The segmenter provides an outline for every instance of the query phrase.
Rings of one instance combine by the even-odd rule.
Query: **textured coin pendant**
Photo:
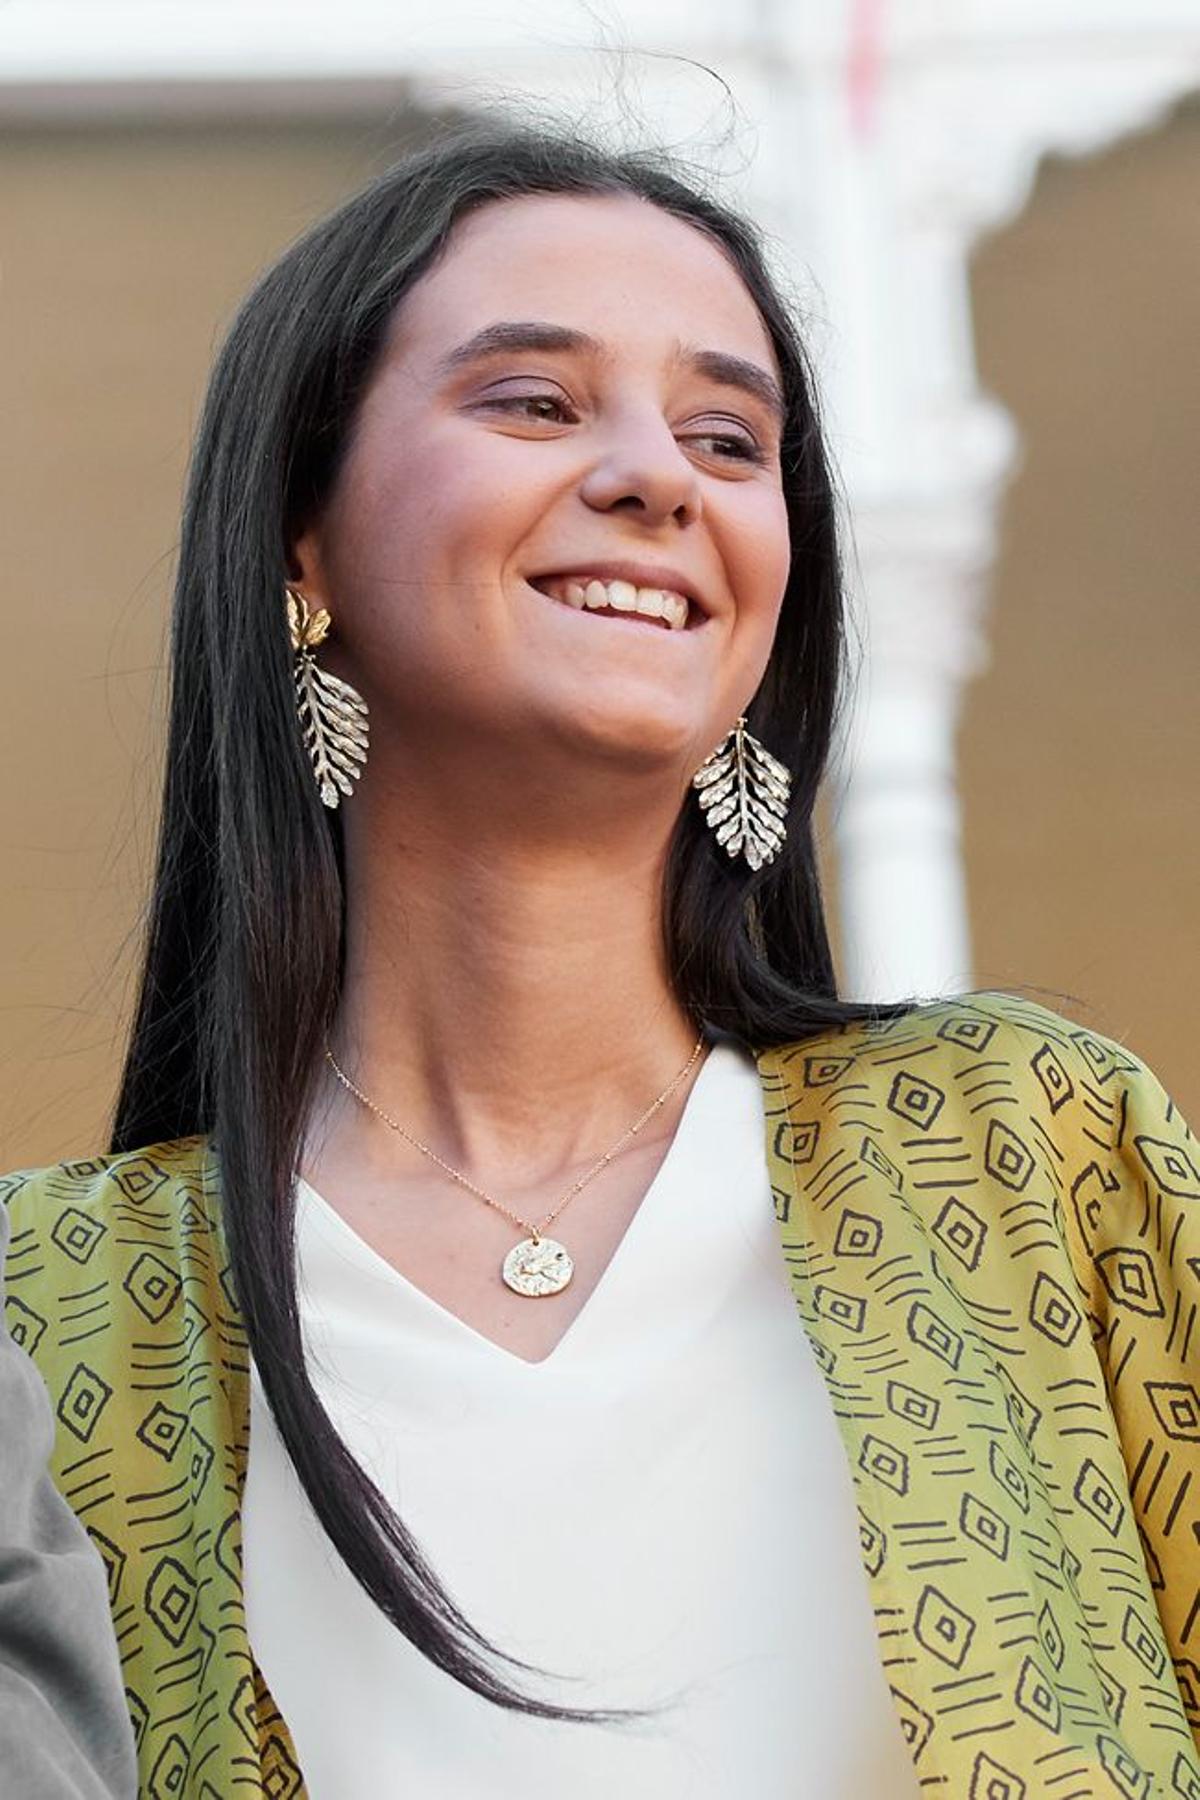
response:
[[[571,1281],[574,1263],[563,1245],[549,1238],[541,1238],[539,1243],[528,1237],[516,1245],[507,1255],[502,1266],[503,1279],[512,1290],[526,1297],[538,1297],[561,1291]]]

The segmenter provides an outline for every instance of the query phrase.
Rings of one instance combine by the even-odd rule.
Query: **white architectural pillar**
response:
[[[842,914],[843,987],[853,997],[933,996],[969,988],[973,980],[954,738],[968,684],[987,665],[986,594],[1001,498],[1018,454],[1017,433],[1006,413],[979,391],[971,329],[968,266],[974,240],[1021,208],[1046,150],[1086,151],[1142,124],[1200,79],[1200,12],[1178,0],[1135,6],[1116,0],[1077,0],[1047,13],[1030,0],[982,1],[895,0],[891,7],[856,10],[853,5],[770,9],[773,158],[757,171],[760,197],[800,267],[814,271],[827,324],[816,343],[828,391],[830,432],[850,502],[849,567],[862,646],[857,688],[831,778]],[[848,85],[851,24],[871,13],[883,20],[887,36],[875,46],[876,92],[852,107]]]

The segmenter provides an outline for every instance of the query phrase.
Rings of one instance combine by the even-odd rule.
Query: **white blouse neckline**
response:
[[[730,1065],[748,1060],[748,1054],[731,1041],[713,1041],[689,1092],[670,1143],[642,1199],[591,1294],[547,1356],[537,1359],[522,1357],[481,1332],[420,1287],[371,1246],[327,1198],[300,1174],[295,1181],[298,1222],[301,1207],[310,1212],[306,1224],[318,1232],[328,1250],[384,1288],[399,1286],[411,1301],[449,1334],[459,1334],[483,1355],[492,1354],[535,1373],[568,1361],[595,1324],[595,1313],[611,1309],[614,1293],[629,1279],[640,1280],[656,1260],[645,1254],[644,1238],[666,1228],[657,1222],[662,1196],[677,1191],[676,1167],[701,1147],[699,1141],[706,1124],[705,1096]],[[641,1246],[644,1254],[634,1264],[634,1252]]]

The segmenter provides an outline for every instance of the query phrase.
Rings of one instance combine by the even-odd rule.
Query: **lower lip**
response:
[[[562,612],[591,618],[595,620],[615,621],[639,626],[657,635],[678,638],[689,635],[689,627],[675,628],[633,611],[625,612],[608,609],[595,609],[571,606],[568,602],[556,599],[527,583],[531,593]],[[692,630],[700,629],[698,624]]]

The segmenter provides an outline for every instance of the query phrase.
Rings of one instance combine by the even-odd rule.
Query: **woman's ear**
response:
[[[327,603],[329,598],[318,527],[314,525],[308,527],[292,540],[285,561],[288,581],[303,593],[313,608]]]

